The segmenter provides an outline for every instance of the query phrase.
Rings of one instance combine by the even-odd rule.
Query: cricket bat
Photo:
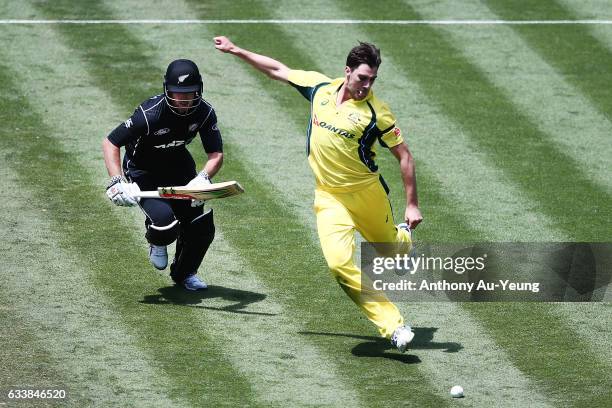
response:
[[[134,197],[147,198],[160,198],[173,199],[196,200],[207,200],[223,198],[240,194],[245,191],[237,181],[226,181],[228,182],[213,183],[204,187],[198,188],[189,188],[185,186],[180,186],[160,187],[155,191],[142,191]]]

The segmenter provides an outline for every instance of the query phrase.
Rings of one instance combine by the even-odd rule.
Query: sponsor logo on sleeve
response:
[[[131,118],[127,119],[124,123],[125,127],[129,129],[133,124],[133,122]]]
[[[401,131],[399,127],[395,127],[393,130],[394,134],[398,137],[402,136],[401,135]]]

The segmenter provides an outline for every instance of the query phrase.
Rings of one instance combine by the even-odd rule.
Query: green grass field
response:
[[[331,278],[319,247],[312,208],[314,183],[305,156],[305,134],[310,106],[293,88],[275,83],[233,57],[217,52],[211,43],[214,35],[227,35],[239,45],[279,59],[291,67],[341,76],[347,51],[361,39],[379,45],[383,60],[375,90],[393,109],[417,162],[420,205],[425,219],[417,231],[418,240],[438,242],[489,241],[612,241],[612,25],[578,24],[531,25],[248,24],[206,24],[0,24],[1,137],[0,266],[0,406],[212,407],[217,406],[511,407],[516,406],[608,407],[612,400],[612,309],[609,303],[397,303],[416,333],[413,347],[401,356],[382,338]],[[211,287],[205,293],[187,294],[148,264],[142,214],[136,209],[117,208],[105,198],[106,175],[101,152],[101,140],[143,100],[162,91],[162,76],[169,61],[183,57],[195,60],[204,75],[205,98],[216,108],[225,145],[225,163],[218,180],[239,180],[248,193],[213,203],[218,234],[199,272]],[[193,19],[555,20],[612,19],[612,9],[606,0],[358,1],[121,1],[1,1],[0,19],[58,20]],[[403,192],[395,158],[381,149],[377,160],[389,186],[397,223],[403,214]],[[10,400],[5,397],[10,389],[66,389],[66,400]],[[463,386],[467,397],[453,400],[448,392],[455,383]],[[200,164],[205,160],[198,140],[189,147]]]

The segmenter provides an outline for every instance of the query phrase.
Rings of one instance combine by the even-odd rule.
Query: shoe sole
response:
[[[208,289],[207,285],[206,287],[198,288],[189,288],[185,286],[183,286],[184,289],[191,292],[199,291]]]
[[[166,269],[168,265],[168,261],[166,259],[166,263],[164,265],[160,266],[156,265],[151,258],[150,254],[149,256],[149,260],[152,266],[159,270],[164,270]]]
[[[165,270],[167,268],[167,264],[162,267],[161,267],[157,265],[152,262],[151,261],[152,266],[158,270]]]

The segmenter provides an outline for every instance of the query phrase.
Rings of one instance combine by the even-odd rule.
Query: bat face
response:
[[[185,199],[204,200],[208,200],[228,197],[240,194],[244,192],[244,190],[240,184],[234,180],[229,182],[215,183],[203,188],[196,189],[183,187],[184,186],[166,187],[162,187],[158,188],[159,196],[163,198]]]

